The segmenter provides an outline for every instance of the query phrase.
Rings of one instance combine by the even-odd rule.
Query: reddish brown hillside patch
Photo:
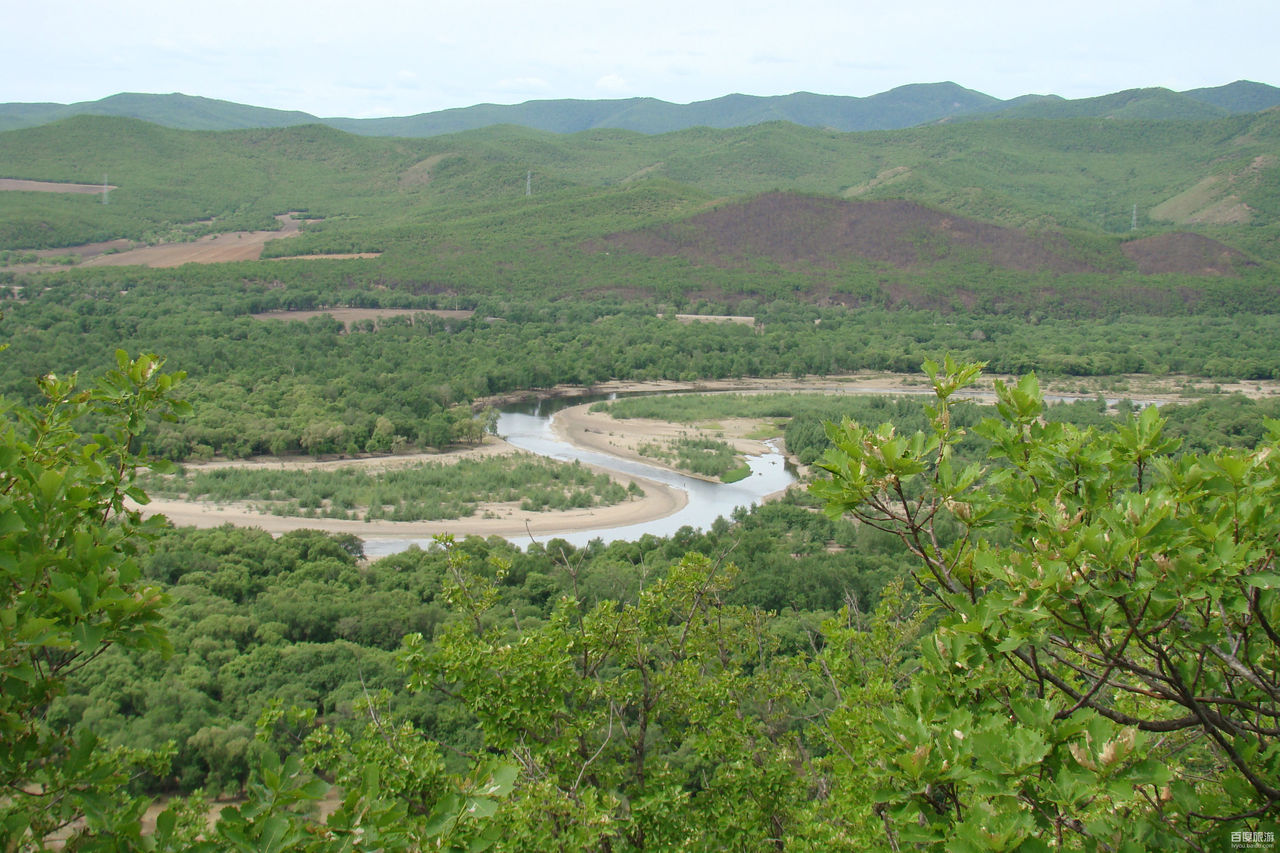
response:
[[[944,213],[907,201],[854,202],[786,193],[770,193],[745,202],[711,210],[684,221],[613,235],[605,239],[606,245],[654,256],[681,256],[698,263],[729,267],[764,258],[785,266],[810,265],[830,267],[845,259],[862,258],[899,267],[910,267],[942,261],[983,262],[1010,269],[1085,272],[1093,270],[1087,263],[1074,257],[1063,238],[1037,236]]]
[[[1244,254],[1215,240],[1193,233],[1175,232],[1129,241],[1122,246],[1124,253],[1137,264],[1139,271],[1144,274],[1179,274],[1221,276],[1236,276],[1241,268],[1255,265]]]

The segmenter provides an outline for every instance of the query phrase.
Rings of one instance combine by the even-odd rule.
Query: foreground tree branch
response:
[[[833,516],[848,514],[900,535],[920,560],[915,581],[938,602],[944,615],[924,647],[925,669],[888,724],[898,733],[899,752],[883,770],[894,796],[880,813],[894,818],[895,841],[954,846],[958,837],[987,849],[1011,849],[1034,838],[1047,842],[1065,827],[1090,846],[1199,847],[1226,822],[1280,816],[1280,747],[1272,721],[1280,711],[1280,647],[1274,627],[1280,617],[1280,576],[1273,568],[1280,521],[1280,423],[1258,450],[1179,455],[1153,406],[1106,432],[1049,422],[1034,374],[1012,385],[996,382],[998,416],[974,429],[989,444],[985,459],[959,461],[961,432],[952,426],[953,392],[975,381],[982,366],[949,361],[924,365],[936,392],[930,430],[899,436],[892,426],[827,425],[834,446],[819,465],[831,476],[811,486]],[[955,800],[951,809],[937,809],[936,792],[946,789]],[[1177,742],[1148,741],[1146,733],[1166,733]]]

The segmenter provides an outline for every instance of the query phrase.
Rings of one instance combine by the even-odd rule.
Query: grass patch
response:
[[[745,434],[743,437],[750,440],[763,441],[780,437],[784,434],[788,419],[775,419],[771,422],[761,424],[754,429]]]

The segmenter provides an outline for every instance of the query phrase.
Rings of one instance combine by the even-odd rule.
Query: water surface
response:
[[[496,433],[514,447],[563,462],[577,461],[609,471],[657,482],[685,492],[689,498],[685,507],[663,518],[611,528],[573,529],[538,534],[532,538],[544,542],[556,537],[578,547],[598,538],[606,543],[619,540],[632,541],[648,534],[660,537],[669,537],[685,526],[706,530],[720,517],[729,518],[736,509],[756,505],[766,496],[784,489],[795,481],[794,473],[788,469],[785,458],[775,445],[768,454],[746,458],[752,474],[732,484],[711,482],[652,465],[574,446],[556,437],[551,426],[555,408],[583,404],[583,398],[571,400],[514,407],[500,412]],[[403,551],[414,544],[426,548],[433,541],[429,538],[398,539],[380,537],[365,542],[365,553],[372,558]],[[524,548],[532,541],[527,533],[507,538]]]

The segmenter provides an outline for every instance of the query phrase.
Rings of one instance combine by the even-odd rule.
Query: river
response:
[[[600,399],[612,399],[615,395],[604,397],[580,397],[543,401],[504,408],[500,413],[496,432],[514,447],[565,462],[579,461],[605,470],[660,483],[685,492],[689,499],[682,509],[659,519],[624,526],[542,532],[533,537],[542,543],[556,537],[578,547],[593,541],[631,541],[648,534],[660,537],[670,536],[685,526],[707,530],[718,517],[730,518],[736,509],[756,505],[767,496],[785,489],[797,479],[779,450],[747,459],[752,474],[743,480],[732,484],[714,483],[636,461],[577,447],[555,437],[552,420],[557,409]],[[402,551],[415,544],[425,548],[433,542],[430,538],[369,537],[365,542],[365,554],[374,558]],[[932,388],[894,387],[840,389],[845,394],[932,396]],[[956,397],[986,403],[994,401],[991,390],[967,389],[958,393]],[[1068,402],[1081,399],[1079,395],[1045,395],[1046,402]],[[529,545],[532,537],[523,534],[506,538],[522,547]],[[1138,407],[1160,404],[1158,399],[1131,400]],[[1109,406],[1119,401],[1107,399]]]
[[[771,444],[772,452],[746,459],[752,473],[741,481],[728,484],[711,482],[655,466],[577,447],[557,438],[553,432],[554,403],[509,408],[499,414],[497,434],[517,448],[564,462],[577,461],[609,471],[660,483],[685,492],[689,499],[683,508],[663,518],[618,527],[583,530],[573,529],[539,534],[536,538],[543,542],[556,537],[578,547],[597,539],[605,542],[634,540],[648,534],[660,537],[670,536],[682,528],[708,529],[718,517],[730,517],[736,509],[757,504],[765,497],[785,489],[796,480],[780,450]],[[400,539],[380,538],[365,541],[365,554],[376,558],[404,550],[415,544],[425,548],[432,542],[430,538]],[[523,548],[531,542],[528,534],[509,539]],[[583,404],[583,397],[567,401],[557,401],[560,406]]]

